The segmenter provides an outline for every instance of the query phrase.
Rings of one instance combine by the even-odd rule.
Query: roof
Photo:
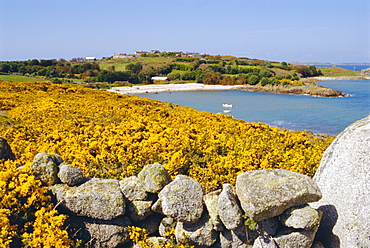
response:
[[[164,81],[168,80],[168,77],[155,76],[150,79],[155,80],[159,80]]]

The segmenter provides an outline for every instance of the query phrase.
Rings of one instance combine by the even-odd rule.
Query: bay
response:
[[[221,91],[191,91],[158,93],[136,94],[139,96],[162,101],[183,106],[187,106],[198,110],[221,114],[230,114],[235,118],[244,120],[248,122],[261,122],[269,125],[292,130],[309,130],[316,134],[321,133],[335,135],[344,130],[347,126],[356,121],[370,115],[370,80],[342,80],[338,81],[323,81],[319,82],[320,85],[345,92],[351,95],[350,97],[333,98],[315,97],[304,95],[294,95],[267,93],[251,92],[237,90]],[[232,104],[233,108],[223,108],[222,103]]]

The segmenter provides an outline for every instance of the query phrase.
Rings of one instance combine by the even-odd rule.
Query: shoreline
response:
[[[281,94],[288,94],[305,95],[327,97],[339,97],[348,96],[343,93],[339,91],[327,88],[320,86],[293,86],[289,87],[279,86],[270,86],[248,85],[207,85],[199,83],[186,83],[184,84],[156,84],[136,86],[125,86],[113,87],[107,90],[108,91],[120,94],[129,95],[143,94],[150,93],[157,93],[185,91],[207,91],[230,90],[238,90],[256,92],[272,93]]]
[[[199,83],[188,83],[184,84],[157,84],[137,86],[131,86],[113,87],[107,91],[123,94],[137,94],[154,93],[164,92],[187,91],[204,91],[211,90],[209,91],[216,90],[231,90],[240,89],[245,85],[207,85]]]
[[[138,94],[167,92],[186,91],[205,91],[228,90],[243,90],[247,91],[260,92],[284,94],[291,94],[306,95],[326,97],[342,97],[347,95],[339,91],[317,85],[295,86],[290,87],[274,86],[230,85],[207,85],[200,83],[190,83],[174,84],[169,83],[165,84],[155,84],[135,86],[125,86],[113,87],[107,90],[111,92],[128,95]],[[316,77],[302,78],[301,81],[308,84],[329,80],[370,80],[370,76],[342,76],[338,77]]]
[[[303,82],[311,80],[315,80],[316,82],[320,81],[335,80],[370,80],[370,76],[364,75],[361,75],[357,76],[332,76],[334,77],[326,76],[312,77],[302,78],[299,80]]]

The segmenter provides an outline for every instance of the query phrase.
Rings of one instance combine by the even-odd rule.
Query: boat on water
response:
[[[229,109],[225,109],[227,110],[223,110],[223,113],[230,113],[232,111]]]
[[[231,108],[234,106],[231,104],[224,103],[223,102],[222,107],[227,108]]]

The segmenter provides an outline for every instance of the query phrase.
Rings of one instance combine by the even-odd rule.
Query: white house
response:
[[[131,54],[121,53],[114,53],[112,57],[113,59],[122,58],[131,58],[135,56]]]
[[[139,50],[140,51],[135,51],[135,55],[138,56],[140,56],[144,54],[148,54],[148,52],[147,51]]]
[[[88,61],[96,61],[97,60],[96,57],[86,57],[85,60]]]
[[[158,81],[168,81],[168,77],[160,76],[155,76],[151,78],[151,80]]]

